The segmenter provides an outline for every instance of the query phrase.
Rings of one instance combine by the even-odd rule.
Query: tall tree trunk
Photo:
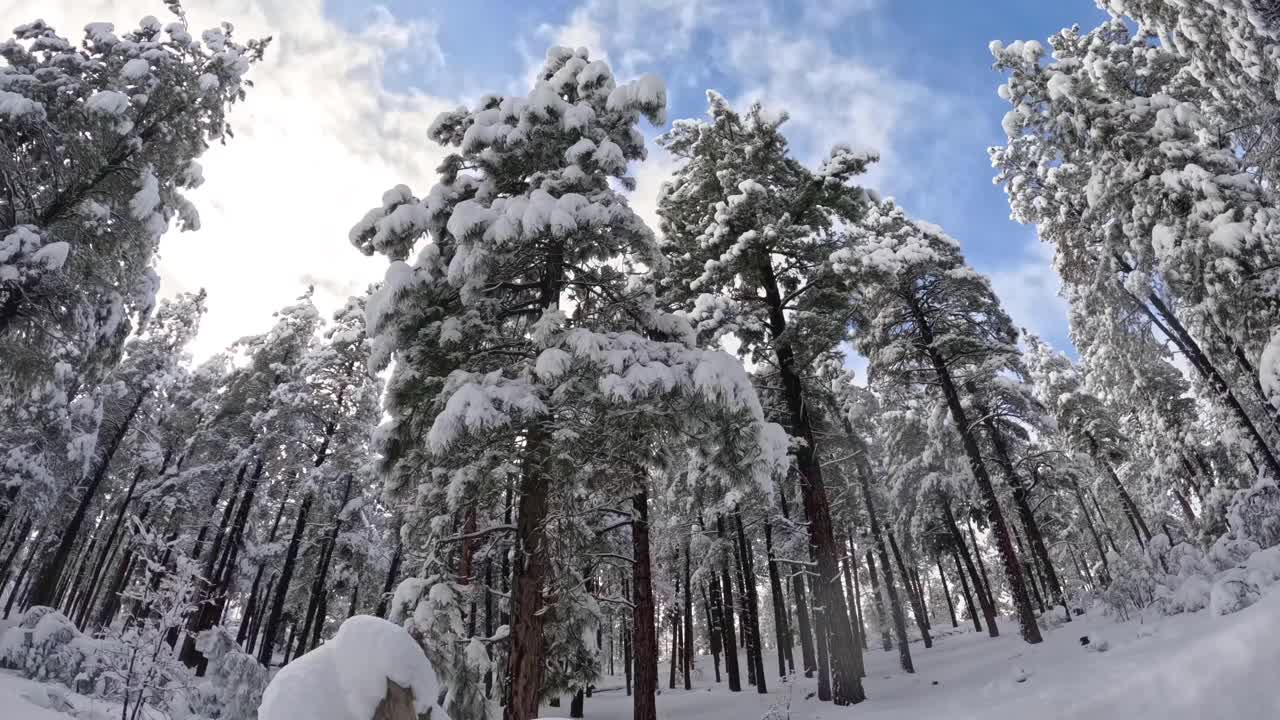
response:
[[[1084,587],[1093,588],[1097,587],[1095,580],[1088,568],[1087,563],[1082,563],[1078,554],[1073,546],[1068,545],[1068,550],[1070,553],[1075,567],[1077,571],[1077,575]]]
[[[903,582],[922,641],[926,649],[932,648],[932,640],[927,623],[921,599],[912,586],[911,576],[903,561],[901,553],[893,532],[887,532],[890,547],[899,572],[903,578]]]
[[[786,316],[775,273],[768,255],[761,253],[758,259],[761,285],[765,293],[769,316],[769,323],[792,434],[802,440],[795,452],[802,496],[811,542],[818,563],[814,586],[815,603],[823,607],[827,628],[818,627],[818,634],[827,633],[832,664],[832,702],[839,706],[861,702],[866,698],[861,679],[861,655],[852,635],[852,627],[840,585],[837,550],[826,491],[808,404],[805,399],[802,380],[796,367],[794,350],[786,335]]]
[[[2,594],[15,561],[21,549],[31,542],[29,536],[36,514],[32,513],[20,522],[18,531],[14,537],[10,548],[0,569],[0,594]]]
[[[978,609],[975,605],[964,570],[962,566],[959,552],[953,547],[952,552],[957,572],[961,585],[964,598],[971,618],[975,627],[975,631],[982,632],[982,626],[978,616],[979,614]]]
[[[634,665],[632,655],[632,646],[633,628],[627,624],[625,615],[622,622],[623,654],[623,666],[625,678],[625,688],[626,696],[631,697],[633,693],[633,673]],[[630,586],[626,578],[622,580],[624,597],[632,602],[633,612],[633,617],[636,612]],[[634,567],[632,571],[633,577],[635,572]],[[654,683],[656,687],[656,674]]]
[[[952,536],[957,557],[963,559],[964,565],[973,582],[973,590],[978,599],[982,614],[987,624],[988,632],[990,637],[998,637],[999,633],[998,627],[995,621],[995,612],[994,605],[990,596],[984,592],[980,575],[969,552],[950,506],[950,501],[944,499],[942,503],[943,518]],[[974,613],[975,625],[977,626],[977,615]],[[975,554],[979,550],[975,544]],[[961,573],[962,581],[965,574]],[[977,561],[982,562],[979,556]],[[982,627],[978,626],[979,632]]]
[[[683,653],[682,658],[684,690],[692,690],[691,674],[694,656],[693,597],[691,590],[691,559],[690,555],[692,526],[684,541],[683,556],[684,563],[683,568],[683,602],[684,624],[682,629],[683,643]]]
[[[652,588],[647,491],[643,485],[633,498],[632,536],[633,544],[632,581],[633,591],[633,639],[634,651],[624,646],[624,653],[636,657],[633,702],[633,720],[656,720],[657,666],[658,647],[655,628],[654,601]]]
[[[1013,546],[1004,522],[1004,516],[971,425],[946,361],[934,344],[933,331],[927,318],[913,297],[911,307],[921,332],[919,348],[929,359],[933,366],[955,426],[961,437],[970,468],[984,503],[986,514],[996,536],[997,544],[1018,615],[1023,639],[1032,645],[1041,642],[1042,638]]]
[[[668,608],[668,612],[671,622],[671,642],[669,684],[669,689],[675,690],[676,685],[678,658],[681,653],[680,648],[680,637],[681,617],[678,607],[674,606]],[[676,595],[679,596],[679,581],[677,577],[676,584]]]
[[[850,609],[850,619],[855,642],[860,648],[865,646],[860,626],[861,621],[859,608],[854,595],[854,587],[850,568],[852,553],[852,547],[850,544],[841,563],[847,604]]]
[[[63,610],[64,614],[72,614],[71,607],[76,601],[78,588],[80,588],[83,576],[99,540],[98,534],[91,534],[87,539],[87,543],[79,554],[77,559],[70,567],[72,572],[65,577],[58,595],[57,605]]]
[[[778,660],[779,677],[785,678],[788,672],[787,665],[794,671],[794,661],[792,655],[789,625],[784,605],[783,592],[773,547],[771,524],[766,514],[764,521],[764,528],[770,589],[772,601]]]
[[[273,592],[277,579],[277,574],[273,573],[269,579],[261,598],[244,650],[247,654],[256,656],[256,650],[263,627],[264,621],[270,611],[274,597]]]
[[[981,583],[982,590],[993,609],[996,607],[993,588],[982,556],[982,552],[977,540],[972,518],[967,518],[967,525],[971,542],[973,546],[974,554],[980,574],[979,579]]]
[[[818,662],[817,679],[817,696],[820,701],[831,701],[831,678],[830,671],[829,636],[823,629],[827,627],[828,618],[827,618],[821,605],[814,605],[815,630],[815,648]]]
[[[894,642],[891,633],[891,621],[887,610],[872,551],[867,550],[865,556],[872,588],[873,605],[875,609],[882,642],[882,649],[887,652],[893,648]]]
[[[858,620],[859,637],[864,651],[869,650],[869,644],[865,614],[862,604],[862,587],[860,583],[860,570],[858,564],[855,546],[851,530],[849,536],[850,560],[854,591],[854,606]]]
[[[1175,345],[1179,348],[1195,370],[1205,379],[1243,429],[1257,452],[1261,455],[1272,479],[1280,479],[1280,461],[1236,395],[1232,386],[1164,301],[1153,292],[1148,292],[1149,305],[1130,293],[1134,301]],[[1134,269],[1121,257],[1117,256],[1118,266],[1128,273]]]
[[[854,434],[853,429],[847,418],[841,414],[847,438],[851,441],[859,452],[859,456],[855,464],[874,542],[884,577],[883,589],[889,605],[888,609],[891,617],[899,651],[900,665],[904,672],[915,673],[907,638],[904,613],[895,587],[885,540],[885,532],[880,523],[878,512],[870,484],[870,464],[865,444]]]
[[[907,557],[908,563],[908,572],[911,579],[911,584],[919,605],[922,609],[922,619],[926,629],[932,631],[932,626],[931,609],[925,587],[921,580],[917,562],[914,556],[909,554]]]
[[[80,495],[76,509],[63,531],[60,539],[51,557],[38,576],[29,602],[34,605],[49,605],[53,603],[56,590],[89,508],[96,497],[99,488],[109,473],[111,462],[149,393],[140,392],[123,420],[109,440],[101,458],[96,464],[93,474],[86,480],[78,484],[77,489]]]
[[[713,602],[719,593],[717,582],[713,574],[711,580],[709,593],[706,584],[701,589],[703,596],[709,647],[713,658],[714,674],[716,684],[721,683],[720,664],[720,654],[721,648],[719,623],[715,620],[719,613],[718,607],[713,608]]]
[[[744,526],[740,512],[735,511],[734,515],[737,529],[737,538],[743,563],[743,569],[747,584],[745,602],[751,622],[751,634],[753,639],[754,655],[754,661],[757,691],[761,694],[767,693],[767,685],[765,675],[763,659],[763,646],[759,620],[759,606],[751,552],[745,537]]]
[[[115,518],[107,536],[105,543],[92,571],[88,587],[78,612],[73,615],[76,625],[83,629],[98,593],[98,585],[103,571],[113,550],[129,505],[133,498],[139,482],[144,472],[144,465],[140,463],[137,467],[125,496],[119,505]],[[161,474],[168,462],[169,455],[167,452],[162,466]]]
[[[137,550],[135,546],[135,537],[126,541],[126,548],[121,559],[116,565],[117,570],[114,577],[108,587],[106,595],[91,627],[96,628],[108,627],[119,611],[122,603],[122,594],[127,586],[134,567]],[[172,628],[167,635],[171,635],[175,643],[178,636],[176,628]],[[140,522],[149,513],[149,505],[139,517]],[[157,581],[159,576],[157,572]]]
[[[969,469],[972,473],[987,513],[987,519],[996,535],[996,547],[1005,566],[1005,578],[1008,580],[1024,641],[1034,644],[1042,641],[1041,634],[1018,560],[1018,554],[1014,550],[996,492],[978,444],[954,383],[951,379],[951,371],[933,346],[932,332],[929,332],[924,342],[947,399],[947,403],[969,460]]]
[[[388,604],[399,573],[403,552],[403,544],[397,526],[397,539],[394,552],[388,570],[377,609],[377,616],[387,618]],[[492,598],[487,590],[487,598]]]
[[[800,638],[802,663],[805,677],[812,677],[817,665],[808,603],[806,597],[805,585],[803,572],[790,572],[792,593],[796,609],[796,628]],[[789,520],[789,514],[788,505],[784,488],[779,487],[779,500],[784,520]]]
[[[544,525],[548,508],[549,478],[541,464],[550,460],[544,456],[551,439],[544,429],[531,430],[526,439],[526,461],[519,494],[518,525],[513,564],[516,573],[512,595],[511,643],[508,664],[511,697],[505,708],[504,720],[533,720],[537,717],[544,669],[543,627],[544,623],[543,589],[549,564],[547,541]]]
[[[303,633],[303,641],[308,649],[313,649],[318,646],[327,613],[328,589],[327,583],[328,573],[342,525],[341,509],[345,508],[350,499],[351,489],[354,479],[353,474],[348,473],[338,517],[336,517],[325,543],[312,588],[312,597],[317,607],[312,616],[309,639]]]
[[[195,637],[200,633],[213,627],[219,623],[236,569],[235,559],[243,542],[243,535],[265,465],[265,457],[259,455],[254,462],[254,469],[238,501],[234,521],[227,532],[220,532],[205,563],[207,581],[199,608],[192,616],[179,658],[186,666],[195,668],[197,676],[203,676],[207,666],[207,659],[195,648]]]
[[[1046,605],[1036,580],[1036,574],[1030,563],[1026,560],[1027,556],[1021,536],[1015,524],[1012,528],[1012,532],[1019,555],[1022,559],[1023,576],[1027,579],[1027,584],[1031,592],[1033,599],[1041,614],[1046,613]]]
[[[1043,573],[1047,592],[1054,604],[1067,606],[1062,587],[1045,543],[1044,538],[1031,506],[1029,491],[1025,479],[1017,473],[1003,433],[999,431],[990,412],[981,404],[977,404],[976,409],[983,417],[983,422],[995,450],[997,460],[1011,488],[1015,509],[1036,563]]]
[[[44,535],[48,530],[49,523],[47,520],[42,527],[38,537],[35,541],[29,542],[29,548],[4,608],[4,618],[7,619],[10,615],[12,609],[17,601],[34,559],[38,554],[38,550]]]
[[[309,512],[314,496],[309,490],[300,503],[292,534],[286,551],[280,576],[272,602],[258,655],[258,662],[269,669],[274,651],[286,600],[293,577],[300,545],[308,520]],[[288,653],[289,643],[286,643],[286,657]]]
[[[1100,524],[1102,525],[1102,532],[1113,552],[1120,556],[1120,550],[1112,532],[1108,521],[1096,494],[1089,490],[1090,498],[1092,502]]]
[[[1104,585],[1110,583],[1109,564],[1105,548],[1086,503],[1081,489],[1077,480],[1071,476],[1072,489],[1080,510],[1086,521],[1087,526],[1101,562],[1102,570],[1102,581]]]
[[[942,589],[948,610],[951,622],[953,628],[958,628],[958,621],[954,606],[945,576],[945,571],[942,562],[940,554],[935,554],[935,560],[938,570]]]
[[[1092,457],[1105,470],[1104,474],[1109,478],[1121,501],[1123,510],[1135,534],[1140,546],[1145,547],[1146,542],[1150,541],[1151,533],[1139,509],[1120,479],[1109,459],[1105,456],[1093,435],[1089,432],[1086,436]]]
[[[246,605],[247,612],[241,619],[241,623],[237,633],[237,642],[243,644],[259,621],[259,605],[265,603],[259,603],[260,584],[265,571],[265,562],[258,565]],[[272,525],[268,535],[268,545],[275,542],[288,500],[290,487],[286,487],[282,496]]]
[[[738,646],[734,630],[733,608],[735,607],[730,568],[730,558],[733,554],[726,549],[721,553],[720,566],[721,577],[720,581],[723,594],[721,627],[723,634],[722,644],[725,655],[725,664],[729,690],[733,692],[741,692],[741,680],[739,672],[737,650]],[[725,537],[722,518],[717,517],[717,534],[723,543]]]
[[[753,649],[752,625],[746,599],[746,581],[743,558],[731,526],[729,540],[734,560],[734,572],[737,582],[738,602],[736,607],[739,617],[739,624],[741,648],[745,651],[746,679],[749,685],[754,686],[756,682],[755,673],[755,659]]]

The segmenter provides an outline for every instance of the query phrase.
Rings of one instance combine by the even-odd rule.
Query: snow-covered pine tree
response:
[[[794,452],[804,509],[816,555],[815,603],[826,609],[826,624],[816,632],[831,638],[833,701],[840,706],[864,700],[847,604],[839,585],[838,549],[813,428],[812,403],[806,402],[802,375],[815,358],[833,348],[843,336],[848,313],[838,279],[824,271],[830,254],[837,246],[840,224],[858,219],[866,194],[848,183],[875,159],[838,145],[820,169],[810,170],[789,156],[787,143],[780,130],[786,114],[770,114],[757,104],[744,114],[736,113],[720,95],[709,91],[709,120],[679,122],[660,141],[682,164],[658,202],[668,267],[660,272],[664,301],[684,307],[704,337],[716,342],[731,334],[740,342],[740,352],[767,366],[780,378],[790,433],[796,440]]]
[[[991,527],[1020,622],[1022,638],[1031,644],[1042,641],[1021,567],[973,420],[981,417],[972,404],[973,389],[1004,373],[1019,373],[1017,333],[987,280],[966,264],[957,243],[935,226],[913,220],[891,202],[871,206],[842,249],[833,256],[834,268],[857,292],[854,338],[858,350],[869,359],[871,381],[907,386],[925,383],[936,386],[961,437],[970,472],[980,494],[983,509]]]
[[[1280,174],[1276,161],[1280,130],[1276,120],[1278,106],[1274,88],[1280,80],[1280,63],[1275,54],[1275,47],[1280,41],[1280,4],[1272,0],[1221,0],[1205,3],[1186,3],[1167,0],[1102,0],[1098,4],[1109,12],[1126,17],[1158,38],[1161,46],[1185,59],[1188,71],[1207,92],[1202,106],[1240,153],[1242,164],[1266,175],[1272,185]]]
[[[439,183],[421,201],[399,186],[352,230],[352,241],[365,252],[385,252],[392,260],[384,286],[370,306],[371,331],[378,335],[375,365],[397,360],[388,395],[392,426],[385,431],[392,465],[411,457],[424,463],[416,497],[444,497],[446,505],[420,508],[437,514],[432,530],[443,538],[450,513],[485,497],[491,510],[503,484],[513,483],[515,525],[479,527],[476,533],[515,532],[506,717],[521,720],[535,717],[544,687],[547,647],[543,627],[553,627],[558,611],[543,592],[555,566],[548,521],[585,483],[574,462],[584,463],[605,448],[617,445],[614,478],[635,482],[634,464],[652,453],[648,444],[656,427],[711,419],[723,434],[699,433],[718,448],[717,460],[747,477],[770,474],[777,462],[751,462],[776,451],[779,443],[763,422],[763,414],[741,365],[722,353],[698,350],[687,323],[656,309],[651,293],[633,274],[662,263],[651,234],[613,183],[628,185],[627,164],[644,158],[643,138],[636,126],[642,114],[659,123],[665,108],[664,85],[652,76],[617,86],[606,62],[590,60],[586,51],[552,48],[526,97],[484,97],[476,107],[442,114],[430,127],[430,137],[457,150],[443,162]],[[405,261],[424,235],[430,238],[411,265]],[[670,413],[677,399],[689,412]]]
[[[261,58],[267,41],[235,42],[229,23],[193,38],[178,2],[170,2],[177,19],[167,25],[146,16],[136,29],[118,36],[110,23],[90,22],[78,47],[40,20],[17,27],[12,38],[0,44],[0,114],[4,119],[2,184],[9,190],[0,197],[0,353],[7,359],[0,371],[0,392],[26,388],[51,377],[55,359],[71,366],[93,388],[114,364],[131,329],[151,312],[159,278],[151,268],[159,239],[174,218],[186,229],[198,228],[197,212],[181,193],[201,183],[201,168],[195,161],[212,141],[228,138],[227,107],[244,96],[250,64]]]
[[[997,67],[1010,75],[999,94],[1012,105],[1003,125],[1010,142],[991,154],[1016,219],[1038,225],[1040,236],[1052,244],[1068,300],[1075,304],[1095,293],[1107,294],[1116,308],[1130,307],[1146,315],[1188,361],[1243,432],[1248,451],[1269,477],[1280,477],[1280,424],[1256,382],[1258,365],[1280,307],[1275,274],[1280,273],[1280,246],[1270,228],[1278,221],[1274,188],[1251,170],[1212,109],[1212,88],[1198,79],[1189,62],[1145,31],[1132,32],[1122,20],[1115,19],[1088,33],[1072,27],[1052,37],[1053,58],[1046,62],[1040,43],[991,44]]]
[[[1086,454],[1096,463],[1101,474],[1108,479],[1137,542],[1142,545],[1149,541],[1152,534],[1142,510],[1120,477],[1117,466],[1125,460],[1130,442],[1123,432],[1115,415],[1098,397],[1087,390],[1082,375],[1070,360],[1060,353],[1054,352],[1036,338],[1027,339],[1029,363],[1039,396],[1055,418],[1057,427],[1075,452]]]
[[[102,491],[111,478],[113,462],[131,434],[135,440],[147,437],[161,413],[165,393],[179,378],[186,345],[194,338],[205,309],[205,295],[201,292],[182,296],[163,303],[138,336],[127,344],[123,361],[106,379],[99,394],[101,405],[97,438],[85,439],[83,435],[71,441],[70,446],[83,446],[87,462],[63,470],[69,474],[63,481],[66,494],[53,512],[67,515],[41,542],[57,537],[56,543],[47,545],[49,552],[35,578],[27,603],[31,605],[53,605],[66,572],[73,548],[82,535],[82,530],[90,509],[100,499]],[[118,479],[143,472],[144,461],[138,457]],[[12,486],[8,492],[15,494],[22,488]]]
[[[238,340],[236,349],[243,354],[244,363],[231,371],[201,450],[207,459],[221,464],[219,482],[210,502],[214,515],[200,514],[201,528],[190,549],[191,557],[202,562],[199,610],[191,616],[180,657],[189,666],[203,669],[204,661],[194,647],[198,634],[220,623],[238,573],[238,558],[244,547],[255,500],[275,477],[276,450],[295,428],[272,423],[276,390],[298,375],[300,360],[315,342],[321,319],[308,291],[298,301],[276,312],[276,322],[268,332]],[[220,512],[216,512],[226,486],[230,488]]]

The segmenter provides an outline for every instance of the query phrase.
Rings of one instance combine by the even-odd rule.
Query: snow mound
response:
[[[423,651],[402,627],[373,616],[357,615],[345,621],[333,639],[283,668],[266,687],[258,714],[259,720],[294,720],[301,717],[310,720],[369,720],[386,694],[388,681],[412,690],[417,713],[425,713],[434,706],[439,692],[436,676]]]

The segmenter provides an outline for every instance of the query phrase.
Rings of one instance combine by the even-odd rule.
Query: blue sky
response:
[[[878,149],[886,159],[867,182],[960,240],[973,264],[990,275],[1016,320],[1044,334],[1055,346],[1068,347],[1065,319],[1045,249],[1038,246],[1033,229],[1010,222],[1004,192],[993,184],[986,148],[1003,141],[1000,120],[1006,110],[994,91],[1001,78],[990,69],[990,40],[1041,39],[1073,23],[1089,26],[1105,17],[1090,0],[835,0],[827,2],[624,0],[545,0],[522,6],[501,0],[431,3],[396,0],[382,6],[329,0],[326,13],[355,29],[391,14],[400,23],[420,22],[435,35],[407,47],[387,67],[384,82],[395,90],[466,99],[485,92],[524,92],[529,73],[549,44],[588,45],[595,55],[605,52],[620,78],[651,72],[668,82],[671,118],[699,116],[705,108],[704,90],[712,87],[734,100],[758,99],[793,113],[787,130],[798,155],[814,159],[838,140]]]
[[[971,262],[990,277],[1013,320],[1069,350],[1066,321],[1048,251],[1030,228],[1011,223],[1004,193],[993,184],[986,148],[1003,141],[1000,125],[1005,109],[994,91],[1002,79],[990,69],[990,40],[1042,39],[1073,22],[1090,28],[1103,18],[1092,0],[542,0],[520,3],[509,0],[190,0],[186,9],[197,28],[230,20],[241,37],[274,36],[265,60],[251,72],[256,86],[231,114],[236,138],[201,157],[207,182],[190,196],[202,215],[199,233],[170,233],[160,245],[161,294],[207,288],[210,308],[193,351],[198,359],[272,323],[271,313],[312,285],[322,311],[328,313],[384,275],[386,258],[364,258],[351,247],[346,232],[388,188],[403,182],[420,195],[430,190],[443,150],[425,137],[435,115],[487,93],[525,94],[548,45],[588,46],[594,57],[606,57],[621,81],[649,72],[666,80],[672,118],[701,116],[707,88],[714,88],[740,106],[755,99],[792,117],[784,128],[798,157],[815,162],[836,141],[877,149],[883,158],[863,182],[894,198],[916,215],[940,225],[962,243]],[[160,9],[158,0],[7,0],[12,23],[41,16],[61,29],[81,27],[92,18],[128,26]],[[639,185],[630,202],[645,219],[653,219],[656,192],[675,164],[654,145],[648,161],[634,171]]]

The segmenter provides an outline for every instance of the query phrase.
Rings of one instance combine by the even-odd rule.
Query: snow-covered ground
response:
[[[71,717],[81,720],[119,720],[121,713],[120,704],[79,695],[60,685],[40,683],[25,679],[13,671],[0,670],[0,720],[66,720]],[[164,717],[148,709],[139,720],[177,720]]]
[[[1262,720],[1280,719],[1280,685],[1275,676],[1280,663],[1280,591],[1271,591],[1256,605],[1229,616],[1215,617],[1207,612],[1117,623],[1099,615],[1084,616],[1048,634],[1040,646],[1029,646],[1016,637],[1016,624],[1006,619],[996,640],[969,630],[939,638],[931,650],[912,644],[916,673],[908,676],[898,670],[896,654],[874,649],[867,654],[866,702],[851,708],[838,708],[812,698],[815,682],[800,677],[790,690],[790,713],[776,716],[796,720],[854,718],[858,720],[980,719],[1197,720],[1211,719]],[[768,678],[770,694],[762,697],[751,688],[736,694],[713,682],[710,657],[698,658],[703,674],[692,691],[666,689],[669,667],[660,666],[659,717],[674,720],[757,720],[773,706],[785,706],[787,689],[773,674]],[[588,720],[631,720],[631,702],[621,689],[598,692],[585,702]],[[543,708],[544,717],[568,716],[567,697],[560,708]],[[1103,652],[1081,646],[1080,637],[1088,636],[1093,646],[1108,645]],[[776,671],[776,657],[766,653],[766,669]],[[602,684],[612,688],[623,684],[619,677]]]
[[[1007,619],[997,640],[972,631],[971,625],[958,631],[943,626],[932,650],[912,644],[917,673],[907,676],[897,670],[897,655],[874,649],[867,654],[867,701],[852,708],[838,708],[814,699],[814,680],[799,678],[789,687],[770,674],[770,693],[761,697],[753,688],[734,694],[712,680],[710,657],[699,658],[700,674],[692,691],[663,689],[658,699],[659,717],[674,720],[757,720],[776,707],[780,712],[773,717],[806,720],[852,718],[871,720],[916,720],[920,718],[1003,720],[1007,718],[1117,720],[1230,718],[1234,720],[1268,720],[1280,717],[1280,685],[1274,677],[1280,662],[1280,591],[1272,591],[1250,608],[1219,618],[1207,612],[1118,623],[1094,613],[1048,633],[1044,644],[1029,647],[1014,635],[1015,625]],[[59,720],[71,716],[89,720],[119,716],[118,707],[76,695],[63,688],[30,681],[0,670],[0,720]],[[620,677],[606,680],[585,706],[588,720],[631,720],[631,704]],[[568,697],[559,708],[544,708],[544,717],[568,716]],[[766,654],[766,667],[776,671],[776,657]],[[668,667],[662,665],[659,680],[665,689]],[[1088,636],[1091,647],[1081,646],[1080,637]]]

